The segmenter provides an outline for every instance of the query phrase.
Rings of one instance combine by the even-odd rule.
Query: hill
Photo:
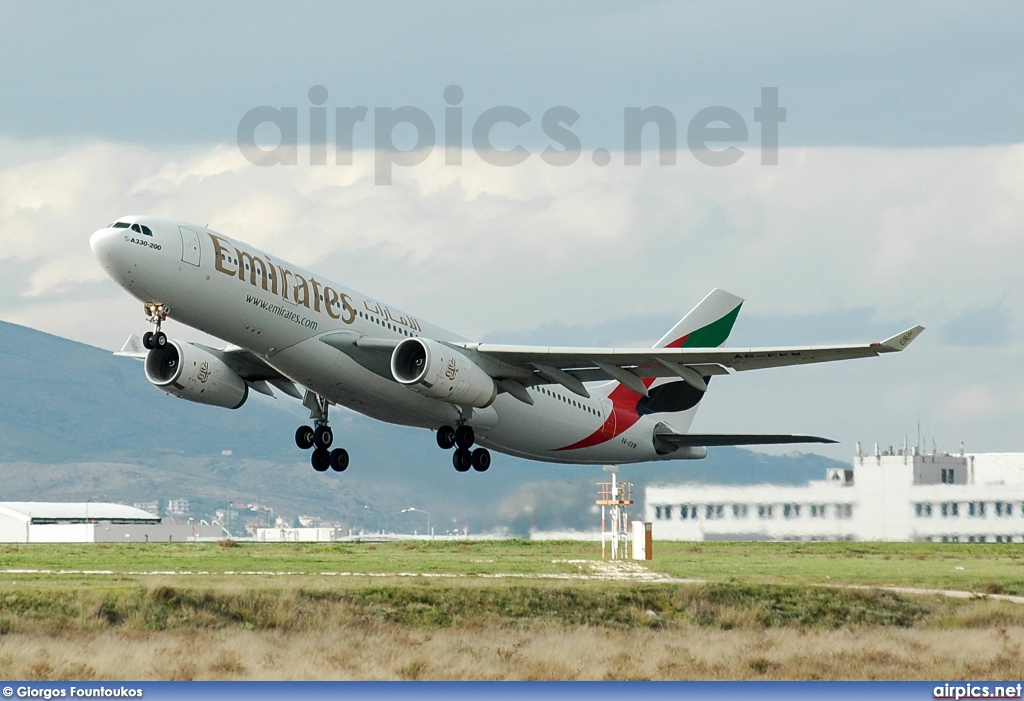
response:
[[[489,473],[458,474],[451,468],[448,455],[437,449],[430,432],[383,424],[352,412],[337,410],[332,415],[337,443],[350,451],[353,464],[345,474],[315,473],[293,442],[294,429],[308,418],[304,409],[292,398],[269,399],[253,392],[244,407],[234,411],[199,405],[173,398],[148,385],[140,362],[113,356],[110,352],[10,323],[0,324],[0,500],[104,500],[130,502],[187,498],[200,514],[233,504],[260,503],[292,518],[304,513],[338,520],[376,530],[380,519],[367,505],[393,518],[390,523],[408,530],[426,527],[424,514],[396,512],[410,506],[429,512],[436,532],[467,527],[472,531],[506,528],[521,534],[532,528],[593,528],[594,483],[606,477],[599,467],[546,465],[496,454]],[[625,465],[619,475],[635,483],[638,498],[647,482],[800,483],[819,478],[835,460],[811,454],[772,456],[735,448],[712,449],[706,461]]]

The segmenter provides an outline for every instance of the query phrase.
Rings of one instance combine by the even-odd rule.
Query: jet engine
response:
[[[169,340],[166,345],[150,350],[145,360],[145,374],[150,383],[167,393],[194,402],[232,409],[242,406],[248,395],[248,384],[218,357],[200,347]]]
[[[458,405],[479,408],[486,408],[495,400],[497,389],[494,380],[477,365],[462,353],[436,341],[419,337],[405,339],[394,349],[391,360],[391,371],[395,380],[424,395]]]

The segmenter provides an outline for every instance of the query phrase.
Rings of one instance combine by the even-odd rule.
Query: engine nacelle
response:
[[[403,340],[393,351],[391,362],[391,371],[395,380],[424,395],[458,405],[485,408],[493,402],[497,394],[497,387],[493,379],[465,355],[436,341],[417,337]]]
[[[242,406],[248,395],[248,384],[217,357],[209,352],[192,344],[180,344],[169,339],[165,346],[150,350],[145,360],[145,373],[149,382],[166,393],[194,402],[232,409]]]

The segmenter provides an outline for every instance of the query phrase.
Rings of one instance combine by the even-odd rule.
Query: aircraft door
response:
[[[196,230],[186,227],[179,227],[182,240],[182,261],[196,266],[200,266],[200,246],[199,235]]]
[[[600,429],[601,435],[604,440],[609,440],[613,438],[617,435],[616,431],[617,425],[617,413],[618,409],[613,403],[609,402],[610,406],[606,420]]]

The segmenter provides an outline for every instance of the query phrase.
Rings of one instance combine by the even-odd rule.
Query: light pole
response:
[[[383,515],[379,510],[373,507],[368,505],[364,505],[364,509],[368,509],[373,511],[378,514],[378,528],[379,532],[383,535],[383,531],[381,526]]]
[[[425,514],[427,521],[427,532],[428,536],[431,534],[430,529],[430,517],[429,513],[423,510],[418,509],[414,507],[410,507],[406,509],[403,509],[400,513],[412,512],[416,512]]]

